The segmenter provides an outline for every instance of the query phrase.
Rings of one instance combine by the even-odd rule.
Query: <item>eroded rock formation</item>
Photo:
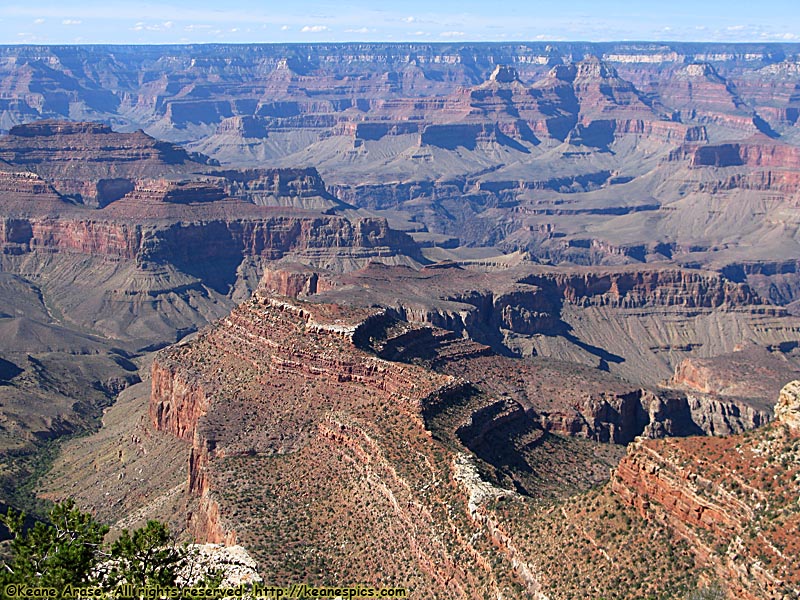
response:
[[[775,407],[775,419],[777,423],[785,425],[793,432],[796,433],[800,430],[800,382],[794,381],[786,385],[781,391],[779,400]]]
[[[191,531],[201,539],[244,543],[255,549],[265,574],[274,576],[292,573],[308,575],[307,564],[280,562],[268,549],[280,539],[294,535],[293,525],[282,524],[274,536],[272,527],[287,517],[297,518],[308,505],[291,490],[310,483],[308,469],[322,470],[331,501],[339,504],[352,485],[361,490],[357,498],[371,499],[357,514],[333,512],[347,529],[336,534],[350,547],[368,546],[381,529],[402,541],[400,550],[391,543],[387,551],[395,553],[389,563],[382,550],[368,560],[391,580],[404,575],[418,587],[454,596],[479,587],[477,573],[490,573],[489,589],[498,586],[481,544],[468,543],[460,530],[467,507],[460,508],[443,523],[438,516],[446,497],[458,503],[449,484],[430,486],[430,481],[448,481],[450,466],[437,457],[437,444],[424,429],[421,412],[427,398],[451,386],[455,380],[411,365],[389,362],[359,350],[352,341],[376,319],[383,319],[383,311],[351,309],[330,305],[311,305],[261,293],[197,339],[159,354],[154,371],[151,416],[156,427],[194,439],[189,467],[190,491],[198,498]],[[311,514],[320,526],[305,530],[306,539],[295,548],[302,556],[311,551],[348,573],[369,574],[364,561],[353,562],[353,553],[322,545],[322,538],[340,527],[325,525],[328,505],[325,501]],[[282,507],[277,513],[258,502],[252,505],[253,514],[242,519],[240,502],[235,499],[246,480],[264,492]],[[277,467],[243,479],[239,469],[253,467],[265,460]],[[485,562],[475,569],[458,557],[462,551]],[[289,475],[280,464],[296,472],[292,482],[279,480]],[[409,453],[421,452],[426,458],[421,462],[413,462]],[[188,376],[195,384],[187,386],[180,383]],[[459,583],[448,589],[452,577],[458,576]],[[431,494],[419,491],[427,484]]]
[[[752,599],[769,598],[789,598],[798,593],[800,582],[790,558],[796,551],[797,540],[794,534],[800,518],[794,499],[797,493],[796,460],[799,444],[795,427],[796,389],[799,384],[795,381],[785,386],[775,410],[776,422],[751,433],[725,438],[693,438],[684,440],[644,441],[634,442],[612,478],[611,488],[624,502],[636,508],[643,516],[666,524],[673,529],[678,537],[688,540],[701,563],[710,566],[720,581],[724,581],[732,597]]]

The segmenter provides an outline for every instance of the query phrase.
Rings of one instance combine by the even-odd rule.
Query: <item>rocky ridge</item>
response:
[[[352,563],[352,552],[346,553],[348,564],[335,548],[317,538],[335,530],[345,544],[357,549],[373,540],[388,544],[394,562],[385,561],[380,550],[368,560],[380,565],[371,584],[404,581],[419,590],[445,590],[449,579],[458,573],[459,583],[448,594],[463,593],[477,585],[475,569],[460,560],[452,544],[482,561],[483,548],[467,542],[455,524],[467,516],[457,507],[445,524],[438,521],[445,497],[453,495],[448,485],[430,488],[430,481],[447,481],[449,468],[434,449],[438,444],[424,431],[420,411],[427,398],[453,386],[456,380],[412,366],[387,362],[358,350],[351,340],[382,313],[302,303],[259,294],[195,341],[161,353],[155,362],[150,414],[156,427],[194,440],[190,465],[190,490],[199,501],[192,517],[192,530],[199,539],[245,543],[260,561],[263,574],[271,578],[289,576],[326,580],[316,565],[333,564],[342,577],[367,574],[363,562]],[[279,505],[281,514],[298,518],[307,509],[297,485],[305,485],[302,478],[285,479],[292,470],[302,473],[313,464],[326,466],[329,499],[342,503],[345,490],[354,485],[371,491],[361,498],[373,498],[358,510],[359,525],[337,510],[348,529],[304,528],[306,539],[293,542],[289,560],[279,563],[269,549],[277,540],[271,511],[264,512],[259,504],[246,509],[237,499],[242,481],[237,473],[259,468],[261,475],[247,475],[247,480]],[[405,422],[404,437],[428,457],[421,465],[398,457],[412,450],[406,442],[390,441],[398,420]],[[294,539],[295,526],[278,518],[282,543]],[[305,518],[324,519],[329,502],[323,502]],[[403,543],[399,548],[377,532],[383,529]],[[492,574],[486,584],[490,589],[500,585]],[[257,465],[265,460],[274,466],[265,471]],[[476,571],[491,573],[487,562]],[[361,534],[366,526],[371,533],[364,539]]]
[[[657,442],[639,441],[633,444],[612,478],[611,487],[622,500],[635,508],[645,517],[668,524],[679,537],[689,541],[702,563],[706,563],[729,588],[731,594],[741,598],[789,598],[798,593],[797,573],[786,560],[795,553],[796,540],[794,535],[800,516],[792,499],[797,494],[796,463],[798,444],[796,432],[797,381],[784,386],[775,409],[776,419],[774,424],[747,434],[725,438],[674,440]]]
[[[399,318],[396,309],[334,304],[310,293],[324,277],[298,268],[266,273],[261,292],[197,339],[161,352],[154,362],[150,417],[155,427],[193,442],[188,477],[196,508],[192,511],[191,530],[202,540],[244,544],[255,551],[265,577],[296,576],[326,581],[318,565],[337,564],[338,573],[349,573],[334,551],[298,537],[288,563],[276,565],[272,551],[276,519],[293,531],[292,521],[263,515],[305,514],[303,531],[336,532],[347,546],[360,544],[343,532],[329,514],[343,514],[326,503],[310,515],[302,500],[306,483],[295,474],[315,472],[321,463],[338,475],[326,487],[325,497],[343,499],[336,480],[367,487],[378,504],[389,498],[389,506],[381,509],[372,501],[361,506],[359,531],[374,531],[373,515],[382,514],[381,527],[404,536],[406,552],[388,568],[381,552],[372,547],[369,572],[408,577],[417,590],[441,590],[442,582],[459,572],[463,582],[448,597],[497,586],[556,598],[535,552],[531,554],[517,520],[507,521],[507,511],[526,510],[524,498],[563,499],[554,489],[580,491],[597,481],[599,442],[626,442],[639,432],[652,437],[681,433],[674,396],[661,397],[589,370],[577,373],[564,363],[523,361],[494,356],[486,347],[425,323],[415,324]],[[641,467],[639,456],[659,446],[733,444],[733,438],[691,438],[669,442],[636,440],[616,471],[610,491],[641,513],[638,519],[654,518],[637,497],[670,506],[667,493],[640,490],[636,473],[668,473],[677,459],[670,454],[656,470]],[[705,527],[720,536],[741,520],[736,515],[749,500],[723,494],[712,504],[701,502],[696,523],[680,512],[682,528]],[[579,476],[551,487],[542,453],[561,436],[571,445]],[[698,566],[714,565],[706,538],[684,534]],[[397,425],[422,461],[401,462],[405,445],[389,441]],[[409,531],[408,519],[421,519],[445,542],[442,547],[419,530]],[[500,560],[490,567],[479,540],[484,535],[500,552]],[[580,463],[582,437],[591,438],[593,458]],[[449,505],[446,529],[441,529],[440,501]],[[447,480],[464,487],[448,501]],[[239,501],[242,497],[258,498],[259,511]],[[579,416],[570,416],[565,406],[583,403]],[[307,297],[315,303],[278,295],[277,290]],[[507,379],[509,370],[519,374],[515,382]],[[456,558],[463,552],[470,557],[468,564]],[[781,421],[763,431],[780,431]],[[430,488],[430,476],[443,482]],[[559,392],[547,386],[556,381]]]

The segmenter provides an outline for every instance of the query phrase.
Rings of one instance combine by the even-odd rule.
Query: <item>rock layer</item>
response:
[[[634,442],[612,478],[611,489],[626,503],[635,508],[644,516],[672,527],[678,536],[688,541],[702,564],[708,565],[730,590],[731,597],[752,599],[793,597],[800,588],[797,572],[787,561],[794,554],[797,541],[794,535],[800,516],[792,499],[797,493],[796,470],[797,430],[793,428],[796,382],[786,385],[776,408],[776,423],[741,437]],[[789,425],[785,432],[781,424]]]
[[[794,381],[786,385],[781,391],[779,400],[775,407],[775,418],[776,422],[786,425],[792,431],[796,433],[800,430],[800,382]]]
[[[246,543],[254,549],[274,542],[273,536],[253,519],[274,523],[275,512],[257,513],[243,520],[234,517],[241,509],[234,495],[243,482],[233,470],[267,461],[276,467],[246,480],[275,496],[287,514],[300,516],[291,488],[309,483],[301,478],[286,482],[287,490],[274,486],[286,463],[301,471],[322,463],[339,475],[328,480],[335,498],[348,491],[339,484],[353,480],[370,500],[351,534],[339,533],[346,544],[360,545],[361,531],[380,515],[381,527],[402,538],[404,549],[390,563],[380,551],[368,560],[384,566],[386,573],[403,573],[421,589],[436,590],[452,598],[478,587],[476,572],[492,572],[481,545],[467,542],[460,530],[464,511],[447,483],[431,497],[417,491],[428,477],[449,479],[449,466],[438,459],[430,446],[437,447],[422,426],[421,410],[428,399],[453,385],[455,379],[413,366],[385,361],[358,349],[352,341],[373,328],[373,320],[385,318],[383,311],[350,309],[329,305],[311,305],[261,293],[194,341],[162,352],[156,359],[150,413],[155,426],[194,440],[189,467],[190,489],[198,501],[191,519],[192,532],[202,540]],[[370,573],[361,559],[348,568],[336,546],[325,549],[314,540],[337,527],[306,529],[312,536],[295,547],[302,553],[313,550],[341,568]],[[266,575],[275,576],[286,573],[308,577],[307,564],[277,563],[274,554],[257,551]],[[405,438],[427,457],[421,465],[405,462],[406,444],[385,438],[394,434],[400,421],[406,424]],[[450,518],[453,528],[432,517],[440,511],[439,495],[447,497],[456,511]],[[463,551],[483,562],[484,566],[469,566],[456,557]],[[390,420],[391,429],[376,428],[372,418]],[[460,583],[448,590],[446,582],[457,574]],[[294,535],[290,525],[280,535]],[[490,580],[486,585],[491,590],[499,584]],[[449,540],[444,546],[439,535]]]

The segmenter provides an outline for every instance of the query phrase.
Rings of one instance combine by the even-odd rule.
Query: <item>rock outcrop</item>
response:
[[[795,433],[800,432],[800,381],[794,381],[789,383],[781,390],[779,400],[775,407],[775,418],[776,422],[787,426],[789,430]]]
[[[264,581],[257,573],[257,564],[244,548],[237,545],[227,546],[219,544],[193,544],[188,546],[189,560],[180,570],[176,582],[185,586],[196,586],[212,575],[221,575],[220,588],[233,588],[242,585],[247,586]]]
[[[613,475],[611,486],[616,495],[646,518],[668,525],[678,537],[687,540],[701,563],[707,565],[728,588],[731,597],[753,599],[794,597],[800,588],[800,579],[790,560],[797,542],[793,533],[800,518],[794,500],[797,494],[796,463],[798,447],[795,428],[797,381],[786,386],[776,409],[776,423],[743,435],[721,438],[656,441],[639,440],[633,443]],[[780,424],[788,425],[788,435],[781,429]]]
[[[208,164],[207,158],[189,154],[181,147],[154,139],[141,131],[130,133],[116,133],[109,126],[90,122],[42,121],[13,127],[7,136],[0,138],[0,159],[35,173],[50,182],[60,194],[91,206],[106,205],[129,192],[137,178],[162,176],[168,173],[187,174]]]
[[[604,368],[647,386],[655,386],[671,376],[680,360],[691,356],[704,358],[733,352],[737,344],[754,343],[763,347],[776,346],[796,338],[795,319],[785,309],[769,305],[746,285],[732,282],[714,273],[662,267],[642,268],[638,267],[553,269],[525,263],[502,271],[486,273],[452,264],[415,270],[377,265],[339,277],[338,285],[317,295],[321,301],[364,306],[375,304],[387,307],[401,320],[443,328],[492,347],[498,352],[530,356],[549,356]],[[737,332],[720,336],[715,323],[724,316],[726,321],[739,323]],[[676,325],[665,330],[661,324],[665,318]],[[772,402],[763,406],[762,416],[768,415]],[[784,376],[793,368],[787,362],[782,370]],[[400,287],[405,291],[400,299],[393,290]],[[635,335],[626,332],[635,327]],[[683,328],[692,322],[691,330]]]
[[[301,302],[262,292],[193,341],[160,352],[155,361],[150,413],[155,427],[193,440],[188,474],[190,491],[196,499],[190,525],[193,534],[203,540],[244,544],[253,549],[265,577],[306,571],[306,562],[288,563],[268,549],[295,533],[293,521],[306,513],[319,523],[306,531],[295,552],[319,554],[346,574],[377,572],[338,546],[325,548],[322,539],[333,531],[350,548],[386,531],[403,539],[402,550],[391,545],[391,561],[382,550],[366,559],[386,573],[406,576],[422,589],[435,589],[452,598],[473,589],[493,589],[509,577],[491,566],[482,543],[468,542],[467,503],[448,483],[451,466],[436,449],[444,450],[423,427],[422,411],[429,399],[454,388],[455,378],[411,365],[386,361],[359,349],[354,342],[373,331],[386,312]],[[332,503],[310,513],[301,489],[310,483],[308,469],[324,473]],[[352,484],[362,489],[361,498],[371,498],[357,514],[341,512],[353,502],[345,499]],[[252,486],[264,500],[241,505],[242,486]],[[444,500],[456,511],[443,522],[438,514]],[[479,584],[478,573],[489,573],[490,581]],[[259,475],[241,475],[253,467],[259,468]],[[448,589],[450,578],[457,575],[460,583]],[[257,467],[264,461],[274,464],[277,469]],[[410,455],[426,457],[415,463]],[[468,561],[458,558],[465,551]]]
[[[800,365],[794,354],[781,352],[780,347],[767,349],[754,346],[734,348],[734,352],[721,355],[711,358],[686,358],[677,365],[674,374],[669,382],[669,386],[688,391],[694,395],[714,396],[719,398],[734,397],[756,399],[756,406],[767,407],[771,406],[771,399],[778,395],[786,380],[800,374]]]

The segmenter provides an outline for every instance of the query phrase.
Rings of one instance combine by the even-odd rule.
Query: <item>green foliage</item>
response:
[[[171,544],[171,537],[167,527],[158,521],[150,520],[146,526],[131,533],[124,529],[121,536],[112,546],[111,553],[113,564],[108,575],[108,581],[113,585],[128,583],[138,586],[167,586],[175,584],[176,572],[186,554]]]
[[[35,492],[37,488],[37,482],[42,475],[49,470],[60,446],[61,440],[57,441],[37,442],[35,446],[18,449],[13,449],[3,452],[4,463],[0,471],[0,497],[4,504],[18,507],[24,510],[28,516],[40,520],[45,520],[52,507],[52,503],[37,497]],[[66,436],[62,439],[67,439],[72,436]]]
[[[60,589],[68,583],[84,586],[93,584],[93,570],[102,554],[103,539],[109,528],[95,521],[92,516],[76,509],[72,500],[53,506],[49,514],[50,525],[38,522],[26,531],[23,527],[24,515],[10,509],[5,516],[0,515],[0,520],[6,525],[13,537],[10,546],[12,559],[3,565],[3,584],[16,583],[36,587],[52,587]]]
[[[49,514],[49,523],[38,522],[32,527],[24,529],[24,515],[10,509],[6,515],[0,514],[0,520],[9,530],[12,536],[9,546],[10,558],[0,565],[0,600],[8,599],[6,587],[9,583],[37,588],[55,588],[61,598],[61,592],[69,583],[73,588],[98,587],[110,592],[121,584],[131,584],[138,587],[175,586],[178,571],[189,557],[188,549],[174,544],[168,528],[158,521],[149,521],[146,526],[131,532],[124,530],[120,538],[108,547],[104,542],[108,527],[94,520],[92,516],[77,509],[71,499],[53,507]],[[222,575],[212,571],[200,585],[210,586],[219,583]]]

